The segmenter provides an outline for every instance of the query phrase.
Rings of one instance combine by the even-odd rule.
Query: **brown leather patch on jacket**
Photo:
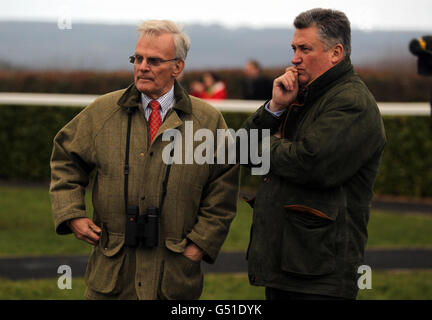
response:
[[[321,211],[318,210],[304,205],[284,205],[285,208],[297,211],[309,213],[319,217],[333,221],[336,219],[330,217]]]

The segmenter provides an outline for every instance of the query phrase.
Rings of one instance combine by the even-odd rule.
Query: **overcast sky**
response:
[[[432,0],[360,0],[356,1],[342,0],[328,0],[324,1],[312,0],[250,0],[246,1],[242,0],[130,0],[123,1],[117,0],[92,1],[86,0],[37,0],[16,0],[12,1],[1,1],[0,20],[23,20],[56,22],[66,15],[74,23],[84,22],[99,23],[116,23],[137,24],[146,19],[169,19],[186,24],[193,23],[218,23],[229,27],[250,26],[259,28],[276,26],[281,27],[291,26],[296,15],[305,10],[317,7],[332,8],[344,11],[352,23],[352,28],[367,30],[419,30],[432,32]]]

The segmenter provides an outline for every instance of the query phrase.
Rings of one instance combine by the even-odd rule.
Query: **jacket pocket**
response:
[[[318,276],[332,273],[335,269],[336,231],[336,225],[335,221],[339,211],[337,207],[325,207],[318,205],[314,205],[315,208],[303,205],[285,205],[286,218],[284,222],[281,250],[281,269],[286,272],[304,276]]]
[[[122,250],[124,242],[124,234],[110,232],[103,228],[102,229],[102,233],[100,238],[99,245],[95,246],[89,260],[85,277],[86,285],[91,289],[97,292],[104,293],[113,293],[116,286],[117,281],[120,269],[123,263],[125,255]]]
[[[203,276],[201,268],[201,262],[196,262],[188,258],[183,255],[184,247],[182,243],[184,240],[178,240],[178,245],[176,245],[172,238],[166,241],[167,248],[164,261],[161,283],[159,293],[159,298],[170,300],[195,300],[199,298],[202,292],[203,286]],[[183,251],[179,250],[183,246]]]

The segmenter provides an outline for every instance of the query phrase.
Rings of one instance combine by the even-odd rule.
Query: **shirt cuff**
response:
[[[270,111],[269,107],[270,101],[266,103],[264,108],[270,113],[276,117],[280,118],[279,117],[286,111],[284,110],[274,112]]]

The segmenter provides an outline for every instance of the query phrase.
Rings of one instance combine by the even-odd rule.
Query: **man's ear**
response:
[[[184,70],[185,64],[184,60],[177,60],[174,65],[172,73],[172,75],[175,79],[178,75],[180,75],[183,70]]]
[[[334,66],[344,59],[344,49],[342,45],[343,44],[338,44],[334,46],[332,50],[331,61]]]

